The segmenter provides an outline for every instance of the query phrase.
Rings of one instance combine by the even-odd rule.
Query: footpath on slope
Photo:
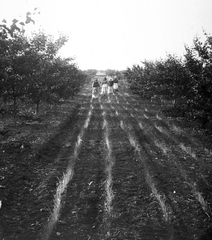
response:
[[[22,232],[12,239],[40,239],[44,240],[69,239],[147,239],[175,239],[179,240],[190,239],[202,240],[209,236],[211,229],[211,218],[212,196],[211,189],[212,177],[212,151],[196,138],[189,133],[173,119],[166,118],[158,111],[158,107],[129,93],[128,89],[123,83],[117,95],[102,96],[96,99],[91,97],[91,87],[88,83],[77,100],[78,103],[59,134],[39,152],[40,160],[52,158],[47,167],[38,173],[43,175],[40,182],[33,190],[28,200],[34,200],[30,207],[35,208],[28,223],[29,228],[24,228]],[[54,155],[47,156],[52,150]]]

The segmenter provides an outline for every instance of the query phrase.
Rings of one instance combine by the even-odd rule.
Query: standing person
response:
[[[113,81],[113,91],[115,94],[118,90],[118,79],[115,75],[115,77]]]
[[[101,94],[103,95],[107,94],[107,78],[105,77],[102,82],[102,90]]]
[[[93,88],[92,92],[92,96],[95,98],[97,98],[99,93],[99,87],[100,87],[99,83],[97,79],[95,79],[92,86]]]
[[[113,92],[113,80],[111,77],[108,82],[108,94],[114,93]]]

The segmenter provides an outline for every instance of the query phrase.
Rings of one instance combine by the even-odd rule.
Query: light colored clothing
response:
[[[103,95],[107,94],[107,86],[108,88],[107,83],[103,83],[102,86],[102,90],[101,94],[105,94]]]
[[[118,83],[114,83],[113,85],[113,89],[116,90],[118,90]]]
[[[99,94],[99,87],[93,87],[92,94],[93,99],[94,98],[98,98]]]
[[[113,86],[108,86],[108,94],[114,93],[113,92]]]

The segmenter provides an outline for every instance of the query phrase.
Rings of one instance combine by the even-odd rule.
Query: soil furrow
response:
[[[150,162],[154,171],[161,174],[160,180],[162,184],[159,184],[163,189],[167,187],[166,193],[170,195],[168,191],[169,187],[176,197],[176,191],[172,189],[172,185],[181,190],[179,195],[178,200],[181,195],[185,197],[183,201],[182,196],[180,200],[185,202],[180,208],[184,216],[185,211],[186,213],[186,208],[183,212],[183,207],[188,206],[187,212],[187,216],[192,215],[192,216],[196,215],[196,220],[188,224],[189,220],[185,218],[186,225],[190,225],[189,232],[190,238],[197,237],[196,233],[196,229],[207,229],[208,226],[210,226],[210,211],[200,192],[196,189],[195,182],[193,185],[191,181],[188,182],[184,171],[184,175],[182,174],[184,185],[177,187],[181,181],[176,170],[176,164],[175,166],[175,170],[170,162],[170,159],[167,161],[162,157],[154,147],[153,142],[155,138],[159,143],[161,137],[167,141],[172,148],[173,152],[176,147],[173,142],[170,143],[166,136],[156,134],[157,130],[153,128],[148,128],[148,132],[146,131],[146,123],[143,127],[144,133],[138,131],[142,131],[137,127],[133,127],[141,145],[144,150],[146,155],[149,155]],[[181,222],[177,223],[178,227],[178,232],[182,232],[181,235],[183,238],[183,232],[187,232],[186,229],[181,229],[182,221],[183,217],[181,217]],[[175,161],[182,154],[175,151]],[[169,199],[170,204],[175,205],[176,199]],[[145,122],[151,125],[152,123],[148,116]],[[168,179],[173,184],[168,184],[163,180]],[[190,171],[190,175],[194,175],[194,172],[191,172],[187,167],[187,171]],[[206,219],[201,209],[205,212],[207,216]],[[129,118],[133,116],[129,112]],[[190,192],[188,188],[188,191],[186,186],[190,187]],[[172,176],[176,174],[176,179]],[[191,198],[190,193],[194,195]],[[180,168],[181,172],[184,170]],[[136,126],[136,121],[139,122],[136,119],[135,124]],[[181,192],[183,188],[185,189]],[[197,201],[200,203],[198,205]],[[132,122],[132,120],[128,122]],[[153,160],[152,162],[151,157]],[[126,112],[127,111],[125,107]],[[179,167],[178,170],[179,173]],[[204,222],[204,224],[201,223]]]
[[[212,203],[211,187],[212,183],[212,150],[200,140],[194,137],[187,126],[183,121],[167,118],[160,113],[158,106],[153,104],[130,93],[126,85],[122,83],[118,94],[112,94],[95,98],[91,97],[91,86],[88,82],[77,98],[72,101],[76,106],[55,134],[37,151],[36,160],[43,161],[42,167],[32,171],[39,181],[26,199],[33,202],[27,205],[30,213],[25,221],[27,230],[21,225],[18,235],[7,233],[8,239],[65,240],[70,239],[74,240],[139,239],[150,240],[154,239],[173,240],[203,240],[210,231],[212,223],[211,215]],[[12,220],[6,222],[13,226]],[[20,219],[20,213],[16,220]],[[18,204],[23,204],[19,200]]]
[[[70,180],[72,179],[74,171],[74,165],[75,161],[78,156],[80,149],[81,142],[84,134],[84,128],[82,127],[80,131],[76,140],[75,144],[73,144],[74,142],[70,138],[63,142],[65,148],[71,146],[72,144],[73,151],[66,150],[66,152],[70,152],[66,159],[67,163],[68,166],[64,169],[60,169],[61,173],[63,173],[63,174],[58,183],[55,194],[54,195],[54,201],[53,199],[54,204],[53,209],[50,216],[47,224],[41,238],[47,240],[50,236],[55,224],[56,224],[60,216],[60,212],[62,207],[62,201],[64,198],[66,188]],[[91,108],[87,115],[87,118],[85,122],[84,126],[89,123],[92,113],[92,108]]]
[[[116,113],[115,107],[108,105],[106,111],[108,120],[108,124],[112,132],[111,139],[115,157],[116,163],[114,166],[114,179],[113,183],[114,195],[114,211],[113,220],[111,226],[111,237],[130,239],[144,238],[148,233],[150,237],[145,239],[154,239],[158,234],[166,238],[168,234],[167,225],[162,219],[163,217],[158,208],[157,204],[151,196],[151,192],[147,186],[145,176],[146,169],[143,164],[139,161],[135,151],[129,143],[130,143],[128,136],[125,131],[120,129],[120,119],[116,117],[115,111]],[[132,221],[134,224],[129,225]],[[149,234],[150,230],[152,234]]]
[[[75,163],[74,172],[74,176],[67,189],[65,204],[61,214],[59,222],[53,232],[51,239],[87,239],[91,238],[94,239],[99,239],[104,230],[103,222],[104,202],[104,186],[103,186],[105,178],[104,165],[104,148],[103,140],[102,123],[103,121],[99,104],[95,99],[92,103],[94,107],[90,122],[88,126],[81,144],[81,150]]]

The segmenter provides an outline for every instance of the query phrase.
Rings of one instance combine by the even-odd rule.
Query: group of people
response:
[[[99,83],[98,79],[96,79],[94,80],[92,85],[93,91],[92,93],[93,97],[98,97],[101,89],[101,95],[111,94],[115,94],[118,90],[118,81],[117,77],[107,79],[105,76],[101,83]]]

